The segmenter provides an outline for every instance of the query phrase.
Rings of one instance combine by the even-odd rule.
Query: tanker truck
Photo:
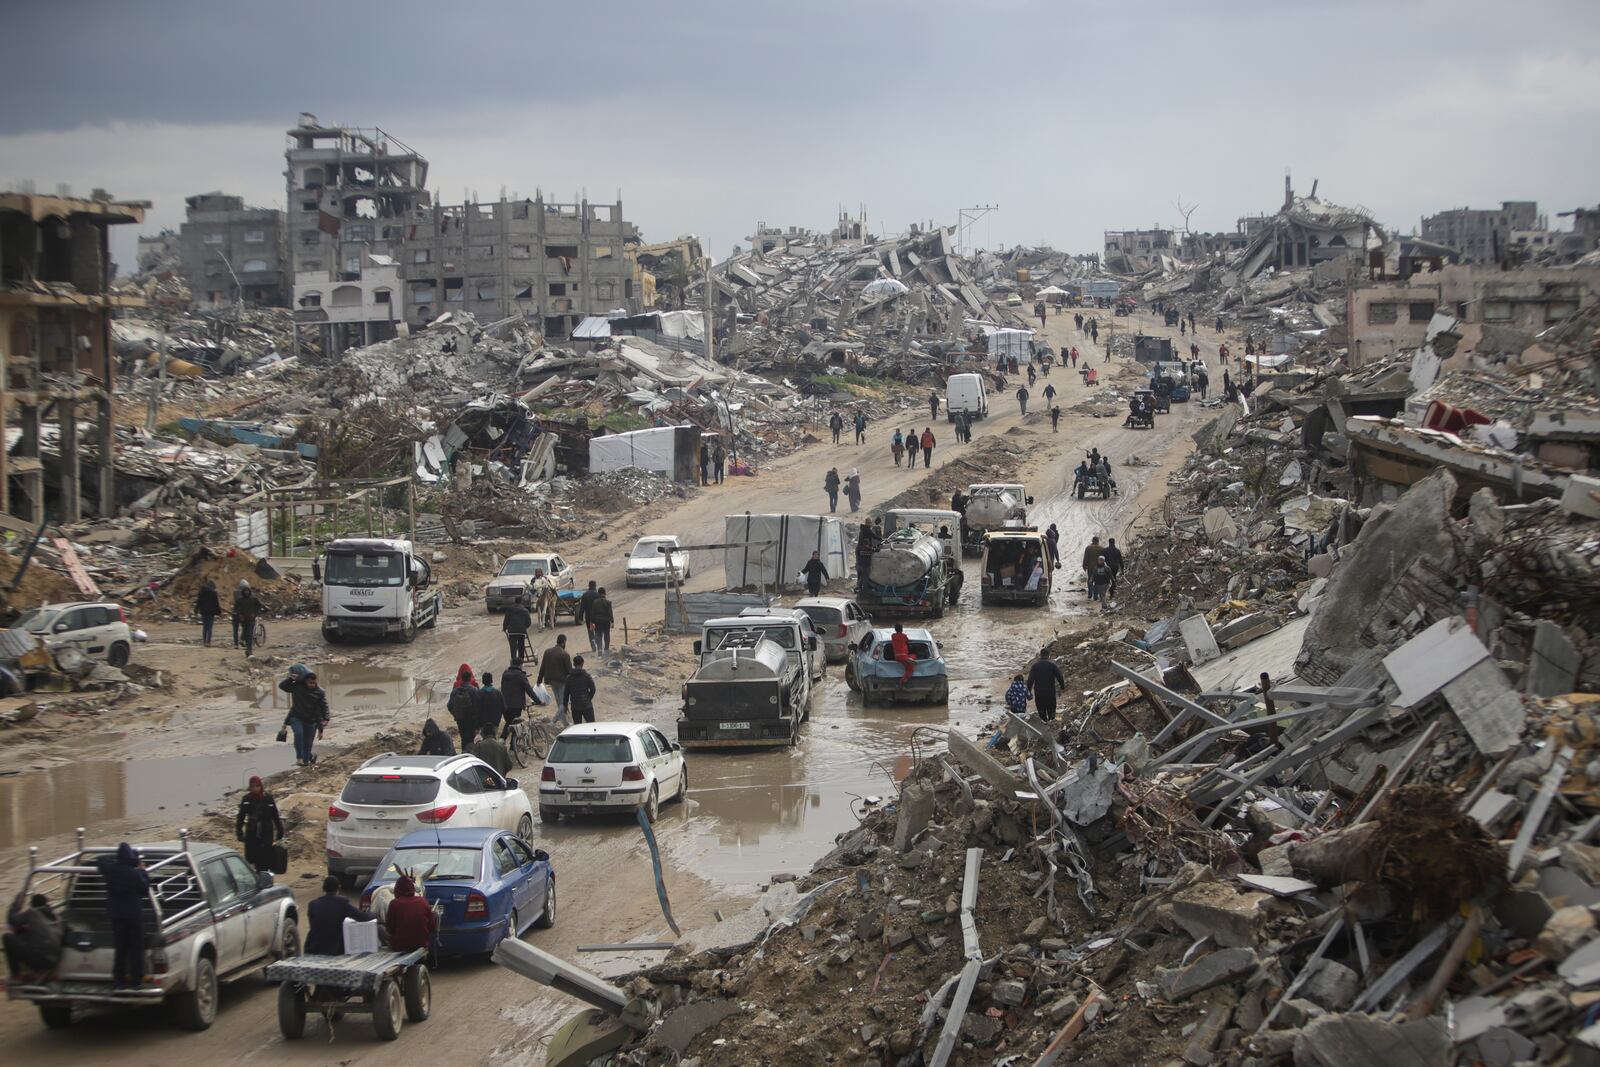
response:
[[[969,557],[982,556],[985,534],[1009,528],[1017,530],[1026,526],[1028,506],[1033,504],[1033,498],[1026,495],[1023,484],[970,484],[961,525],[961,538],[963,553]]]
[[[955,512],[891,511],[886,515],[887,527],[892,530],[866,561],[866,572],[861,577],[858,604],[874,618],[919,615],[943,616],[946,606],[957,601],[964,576],[954,555],[954,534],[950,532],[960,518]]]

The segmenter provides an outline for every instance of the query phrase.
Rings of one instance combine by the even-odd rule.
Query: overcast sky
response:
[[[696,232],[719,260],[758,222],[828,228],[840,207],[865,210],[874,232],[895,232],[920,219],[952,224],[961,206],[999,204],[972,232],[977,244],[1099,250],[1102,229],[1181,223],[1174,200],[1196,205],[1194,229],[1229,229],[1239,215],[1276,209],[1287,168],[1299,190],[1370,209],[1385,223],[1407,230],[1434,209],[1534,198],[1548,214],[1600,201],[1600,4],[1597,0],[1348,0],[1328,3],[1027,0],[815,0],[785,5],[757,2],[411,3],[11,0],[6,103],[0,110],[0,188],[28,178],[46,193],[60,183],[155,202],[145,230],[181,224],[184,196],[216,188],[282,208],[284,131],[306,110],[324,122],[382,127],[429,158],[431,187],[447,202],[510,194],[623,201],[648,241]],[[119,259],[131,260],[131,234],[121,233]]]

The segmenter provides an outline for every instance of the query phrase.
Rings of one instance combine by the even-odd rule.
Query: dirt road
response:
[[[1027,450],[1021,478],[1035,497],[1037,522],[1059,525],[1065,566],[1049,609],[979,608],[972,592],[937,627],[954,678],[949,708],[870,710],[851,698],[835,666],[814,698],[812,719],[798,747],[762,753],[694,755],[689,803],[666,810],[659,829],[675,916],[686,929],[738,906],[775,872],[805,870],[855,818],[851,808],[893,793],[893,769],[917,728],[975,727],[1004,688],[1004,676],[1085,608],[1082,582],[1071,562],[1091,534],[1122,537],[1141,509],[1160,499],[1167,469],[1181,458],[1202,415],[1194,405],[1178,405],[1150,431],[1123,430],[1120,418],[1066,417],[1055,434],[1037,409],[1023,420],[1010,397],[995,397],[992,418],[976,426],[978,439],[1001,434]],[[461,661],[498,671],[507,658],[497,621],[469,603],[405,649],[321,649],[308,622],[275,626],[274,663],[261,668],[253,684],[206,695],[194,707],[161,711],[84,739],[84,762],[0,779],[0,810],[14,812],[5,842],[6,886],[13,888],[20,843],[40,839],[62,852],[71,828],[96,813],[93,799],[118,794],[120,807],[98,809],[98,837],[149,837],[188,821],[254,769],[275,770],[290,761],[283,746],[268,743],[283,715],[271,685],[295,658],[315,663],[330,687],[336,717],[326,743],[330,748],[357,743],[388,727],[416,729],[427,715],[441,713],[449,677]],[[635,644],[599,664],[600,718],[640,718],[672,729],[678,685],[687,673],[688,639],[639,632],[661,620],[661,592],[621,590],[622,559],[639,533],[672,532],[695,544],[721,540],[723,515],[745,512],[816,512],[826,505],[821,478],[828,466],[862,469],[866,509],[915,485],[927,472],[894,467],[887,445],[894,424],[878,423],[864,446],[820,444],[662,510],[654,521],[617,524],[607,538],[565,545],[583,577],[609,586]],[[101,1014],[67,1032],[45,1032],[31,1008],[13,1004],[0,1011],[0,1041],[24,1063],[61,1065],[111,1055],[124,1064],[235,1063],[264,1053],[279,1063],[375,1063],[399,1050],[375,1041],[363,1019],[344,1023],[332,1047],[321,1038],[286,1046],[277,1033],[274,997],[252,978],[225,992],[219,1025],[198,1036],[174,1030],[163,1012]],[[535,944],[575,960],[577,943],[661,938],[667,931],[656,904],[641,836],[629,819],[540,826],[535,837],[554,857],[563,906],[555,929],[531,935]],[[538,1039],[575,1005],[486,963],[447,963],[435,979],[435,1017],[401,1035],[405,1056],[510,1064],[539,1062]],[[1068,496],[1072,468],[1091,445],[1112,458],[1122,493],[1109,501],[1078,501]],[[694,560],[690,589],[721,587],[721,562],[708,553]],[[1078,376],[1057,369],[1051,376],[1064,410],[1086,394]],[[299,855],[289,875],[302,891],[320,881],[319,855]],[[313,809],[324,799],[291,778],[276,786],[279,797]],[[1049,320],[1048,339],[1089,348],[1068,315]],[[934,467],[963,454],[940,422]],[[929,425],[924,406],[894,421],[904,427]],[[178,735],[187,755],[161,758]],[[583,652],[583,635],[568,626],[569,642]],[[156,806],[199,800],[182,813]],[[968,563],[968,591],[977,589],[975,565]],[[1133,454],[1150,465],[1126,466]]]

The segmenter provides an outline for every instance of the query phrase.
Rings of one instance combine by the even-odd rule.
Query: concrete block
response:
[[[1440,620],[1394,650],[1383,658],[1383,666],[1400,689],[1394,703],[1409,708],[1425,699],[1478,663],[1490,659],[1490,653],[1461,616]]]
[[[1449,1062],[1450,1042],[1443,1019],[1438,1016],[1403,1024],[1384,1021],[1372,1016],[1358,1014],[1328,1015],[1314,1020],[1299,1032],[1294,1044],[1294,1067],[1370,1067],[1376,1063],[1387,1067],[1444,1067]]]
[[[1272,899],[1268,894],[1256,892],[1239,893],[1231,886],[1221,883],[1207,883],[1189,887],[1172,899],[1174,919],[1195,939],[1210,937],[1223,948],[1255,946],[1265,916],[1265,905]]]
[[[1534,629],[1532,648],[1524,681],[1524,691],[1534,696],[1557,696],[1574,691],[1582,659],[1561,627],[1548,620],[1538,620]]]
[[[742,1010],[734,1001],[723,999],[707,999],[693,1002],[678,1008],[666,1015],[661,1026],[654,1036],[656,1043],[671,1048],[681,1055],[699,1034]]]
[[[1223,984],[1239,980],[1253,973],[1260,963],[1254,951],[1244,948],[1226,948],[1207,954],[1186,967],[1170,968],[1157,968],[1155,974],[1167,1000],[1176,1003],[1196,994]]]
[[[1545,955],[1555,961],[1563,961],[1585,942],[1595,935],[1596,922],[1588,907],[1572,905],[1556,910],[1539,934],[1536,945]]]
[[[1195,615],[1180,621],[1178,628],[1183,637],[1191,662],[1197,665],[1219,658],[1221,651],[1208,623],[1203,615]]]
[[[994,1003],[1010,1007],[1020,1006],[1026,998],[1027,992],[1027,986],[1023,981],[1007,980],[994,983],[991,992],[990,998]]]
[[[923,784],[912,782],[904,788],[900,797],[894,841],[895,851],[903,853],[909,851],[916,836],[926,829],[933,816],[935,808],[935,794],[931,788]]]
[[[1330,1011],[1341,1011],[1351,1007],[1361,988],[1361,980],[1356,971],[1338,962],[1324,957],[1310,965],[1310,974],[1299,991],[1300,996]]]
[[[1240,533],[1238,525],[1229,514],[1225,507],[1215,506],[1206,511],[1202,517],[1202,526],[1209,541],[1213,544],[1236,539]]]
[[[1519,742],[1525,719],[1521,698],[1506,679],[1503,671],[1491,660],[1484,659],[1444,685],[1440,692],[1481,753],[1492,756],[1502,754]]]
[[[1570,478],[1561,498],[1560,503],[1561,508],[1568,513],[1596,519],[1600,519],[1600,478],[1574,474]]]

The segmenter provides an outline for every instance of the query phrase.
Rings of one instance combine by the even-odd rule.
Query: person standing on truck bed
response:
[[[596,687],[593,677],[584,668],[585,658],[580,655],[573,659],[573,668],[564,691],[564,699],[571,714],[571,719],[574,724],[595,722],[594,701]]]
[[[114,990],[135,989],[142,987],[145,971],[145,941],[143,921],[143,908],[149,897],[150,881],[141,859],[129,843],[119,843],[115,855],[102,855],[95,861],[105,887],[105,911],[110,924],[114,951],[112,972]]]
[[[805,580],[809,596],[815,598],[819,595],[823,585],[830,577],[818,551],[813,551],[811,557],[801,569],[800,574]]]
[[[237,840],[243,843],[246,861],[257,871],[268,871],[272,870],[271,857],[275,841],[285,836],[284,825],[274,798],[265,790],[263,780],[256,774],[249,778],[247,793],[241,799],[236,817],[235,833]]]
[[[7,922],[10,928],[3,936],[4,950],[11,977],[25,981],[32,979],[47,980],[62,959],[64,928],[45,894],[35,894],[29,899],[19,892],[8,911]]]
[[[509,655],[512,659],[523,658],[528,646],[528,632],[532,625],[532,615],[520,598],[505,610],[502,626],[507,638]]]
[[[313,751],[314,742],[322,735],[331,716],[326,692],[319,687],[316,674],[298,665],[298,673],[291,667],[290,676],[281,682],[278,688],[290,696],[291,705],[283,725],[293,732],[297,765],[304,766],[314,763],[316,758]]]
[[[1047,648],[1041,650],[1036,660],[1030,666],[1027,678],[1027,687],[1034,700],[1036,712],[1043,721],[1054,721],[1056,715],[1058,687],[1065,688],[1066,680],[1058,665],[1050,659]]]
[[[544,651],[536,679],[536,684],[548,684],[553,696],[557,722],[566,723],[566,708],[565,691],[567,682],[572,670],[572,661],[566,647],[566,634],[556,636],[556,644]]]

